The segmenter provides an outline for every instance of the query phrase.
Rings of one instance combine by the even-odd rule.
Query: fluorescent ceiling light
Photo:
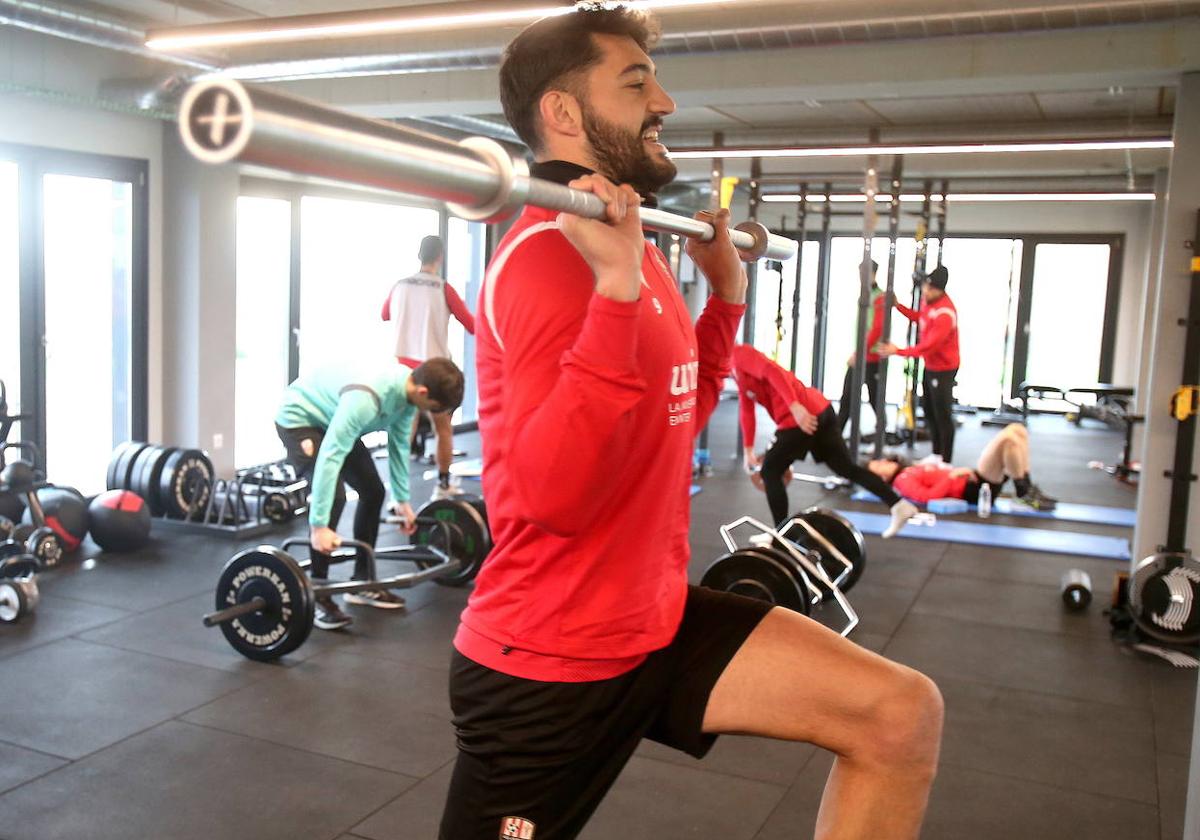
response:
[[[1130,193],[951,193],[946,196],[946,201],[961,203],[1000,202],[1105,202],[1128,201],[1153,201],[1156,197],[1154,193]],[[761,197],[762,202],[775,203],[798,203],[802,197],[798,194],[768,194]],[[866,203],[865,194],[834,194],[830,196],[831,203]],[[907,203],[919,203],[924,201],[924,194],[901,194],[901,201]],[[824,194],[806,194],[808,203],[825,203]],[[892,200],[890,194],[876,194],[876,202],[887,203]],[[942,202],[942,195],[933,195],[930,199],[934,202]]]
[[[1083,141],[932,144],[896,145],[871,145],[828,147],[758,148],[721,148],[676,150],[670,153],[673,159],[695,159],[857,157],[873,155],[914,155],[1029,153],[1037,152],[1134,150],[1145,149],[1172,149],[1174,145],[1170,138],[1122,139]]]
[[[192,48],[377,35],[478,27],[526,22],[572,12],[576,6],[569,3],[523,2],[491,2],[460,4],[446,2],[427,5],[256,19],[228,23],[155,30],[148,32],[147,48],[167,51]],[[624,5],[647,10],[665,10],[723,3],[730,6],[735,0],[634,0]],[[475,6],[473,10],[453,12],[447,10],[456,5]]]

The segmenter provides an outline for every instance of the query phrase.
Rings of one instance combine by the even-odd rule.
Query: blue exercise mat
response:
[[[693,497],[703,491],[703,486],[696,484],[692,484],[690,487],[689,495]]]
[[[1128,561],[1131,557],[1129,541],[1123,538],[1063,531],[1053,531],[939,518],[933,526],[912,524],[905,526],[897,537],[988,546]],[[838,511],[865,534],[880,535],[891,521],[889,515],[854,511]]]
[[[1088,505],[1065,502],[1059,502],[1054,511],[1040,511],[1027,507],[1012,499],[1002,497],[994,502],[992,511],[1006,515],[1076,522],[1091,524],[1101,524],[1122,527],[1135,527],[1137,511],[1130,509]],[[882,502],[879,498],[868,491],[860,489],[851,495],[851,500],[863,502]]]

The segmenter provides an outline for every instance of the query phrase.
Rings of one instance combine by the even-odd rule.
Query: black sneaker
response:
[[[343,596],[346,603],[351,604],[369,606],[388,610],[404,609],[406,605],[404,599],[385,589],[369,590],[347,593]]]
[[[1029,489],[1020,499],[1022,502],[1036,510],[1048,512],[1052,511],[1056,508],[1057,500],[1045,493],[1036,485],[1031,485]]]
[[[317,598],[314,624],[317,628],[325,630],[335,630],[344,628],[352,623],[353,619],[339,608],[335,601],[331,598]]]

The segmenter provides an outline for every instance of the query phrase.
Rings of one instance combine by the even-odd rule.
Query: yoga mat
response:
[[[1123,561],[1127,561],[1131,558],[1129,541],[1123,538],[1073,532],[1044,530],[978,522],[968,522],[939,518],[933,526],[908,524],[896,537],[988,546],[1093,557]],[[838,511],[865,534],[878,535],[889,525],[889,515],[852,511]]]
[[[1123,527],[1134,527],[1136,520],[1136,512],[1130,509],[1059,502],[1054,511],[1041,511],[1032,509],[1012,498],[1002,497],[993,502],[993,512],[1006,515],[1060,520],[1092,524],[1102,524]],[[868,491],[860,489],[851,495],[852,500],[864,502],[882,502],[879,498]]]

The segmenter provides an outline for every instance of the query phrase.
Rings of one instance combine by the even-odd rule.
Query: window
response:
[[[291,201],[281,199],[240,196],[237,207],[235,426],[235,462],[240,468],[283,458],[283,448],[274,428],[274,419],[281,394],[289,380],[291,237]]]
[[[327,364],[361,363],[364,358],[394,359],[394,341],[389,323],[382,320],[381,313],[390,290],[396,280],[419,270],[418,249],[422,237],[439,232],[440,215],[437,210],[382,203],[307,195],[301,199],[301,275],[299,352],[301,374]]]
[[[20,384],[20,268],[18,210],[18,168],[14,162],[0,160],[0,312],[4,313],[4,323],[0,330],[0,380],[5,384],[10,413],[17,414],[21,403]],[[28,432],[17,425],[13,434],[14,441]]]
[[[754,346],[786,368],[792,369],[793,298],[797,279],[797,256],[781,263],[782,271],[775,267],[780,264],[773,261],[760,261],[758,269],[755,290],[755,325]],[[807,382],[811,371],[813,344],[815,298],[821,248],[820,242],[810,240],[805,243],[799,280],[800,286],[796,348],[795,372],[800,379]],[[782,312],[782,327],[777,331],[777,315]],[[739,342],[742,335],[739,328]]]
[[[103,489],[109,456],[114,445],[132,434],[132,377],[130,327],[132,320],[133,192],[131,182],[73,175],[46,174],[43,179],[43,252],[45,404],[43,410],[47,476],[56,483],[74,486],[87,495]]]
[[[1025,373],[1025,381],[1064,387],[1086,386],[1096,383],[1100,377],[1104,332],[1109,285],[1111,246],[1107,244],[1040,243],[1036,244],[1028,323],[1028,354]]]
[[[447,280],[473,314],[477,314],[477,298],[485,267],[486,225],[452,217],[448,221],[448,237],[444,270]],[[449,324],[449,343],[452,358],[465,373],[466,387],[463,404],[454,414],[454,423],[477,421],[477,385],[474,374],[474,338],[468,335],[457,319],[451,317]]]

